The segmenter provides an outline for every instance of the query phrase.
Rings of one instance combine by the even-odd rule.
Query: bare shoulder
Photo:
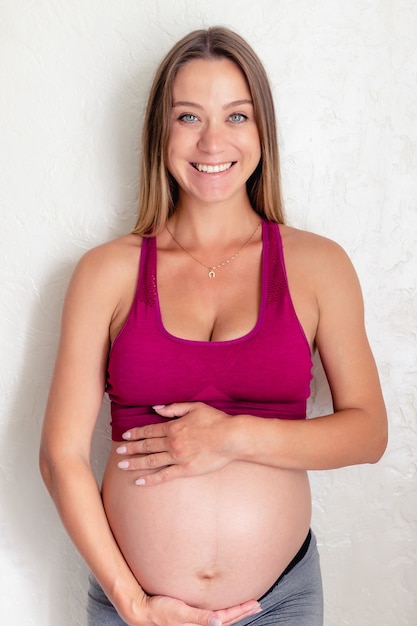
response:
[[[82,282],[89,283],[92,289],[103,287],[103,283],[107,285],[107,292],[115,291],[117,292],[132,280],[137,274],[141,248],[142,238],[134,234],[130,234],[98,246],[85,253],[78,262],[73,275],[72,282]]]
[[[71,279],[66,298],[67,308],[89,307],[91,315],[99,316],[103,315],[106,320],[114,319],[118,311],[128,305],[132,301],[137,281],[142,238],[134,234],[130,234],[93,248],[83,255],[77,264]]]
[[[82,271],[93,271],[99,273],[108,271],[111,267],[116,272],[126,268],[126,264],[128,265],[139,258],[142,240],[142,238],[134,234],[129,234],[124,236],[103,244],[91,249],[83,255],[77,265]]]
[[[314,255],[320,263],[323,259],[335,259],[339,257],[347,259],[347,255],[343,248],[336,242],[324,236],[285,225],[280,226],[283,245],[291,255],[296,254],[302,258],[304,254],[307,256]]]
[[[301,272],[318,286],[329,282],[334,285],[335,277],[350,279],[356,280],[356,273],[349,257],[340,244],[323,236],[284,225],[280,226],[287,269],[296,273]]]

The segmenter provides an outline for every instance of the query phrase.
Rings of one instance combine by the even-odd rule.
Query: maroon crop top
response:
[[[131,427],[165,421],[152,410],[152,405],[199,400],[231,415],[246,414],[267,418],[302,419],[306,417],[306,403],[310,390],[312,361],[308,342],[294,310],[287,283],[279,225],[263,220],[262,283],[259,317],[254,328],[245,336],[232,340],[212,342],[182,339],[171,335],[163,326],[157,291],[157,254],[155,238],[143,238],[137,288],[133,303],[125,323],[112,344],[109,356],[106,389],[111,401],[112,439],[120,442],[122,434]]]

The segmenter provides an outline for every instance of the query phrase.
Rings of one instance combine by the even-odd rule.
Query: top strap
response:
[[[266,270],[267,276],[267,302],[276,302],[282,298],[288,289],[283,251],[282,240],[279,226],[276,222],[266,221],[267,240],[263,242],[267,247],[267,253],[266,257],[268,266]]]
[[[137,298],[149,306],[154,306],[156,301],[156,292],[157,288],[156,279],[156,237],[143,237],[140,261],[138,283]]]

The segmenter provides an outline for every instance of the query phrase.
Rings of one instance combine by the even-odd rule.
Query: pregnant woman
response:
[[[64,307],[61,340],[45,418],[41,448],[41,472],[71,538],[91,570],[88,610],[90,626],[168,626],[238,624],[319,626],[323,623],[320,569],[314,535],[310,530],[311,502],[307,471],[377,461],[385,449],[387,433],[386,416],[376,368],[364,330],[362,298],[356,275],[345,253],[334,242],[284,225],[280,195],[278,155],[273,101],[264,69],[252,49],[236,34],[221,27],[190,33],[167,54],[153,81],[144,125],[140,209],[134,232],[90,251],[80,261],[71,280]],[[113,442],[100,491],[90,466],[91,439],[104,391],[110,394]],[[332,393],[334,414],[306,420],[313,352],[319,350]]]

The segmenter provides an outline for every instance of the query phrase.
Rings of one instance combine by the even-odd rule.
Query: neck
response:
[[[211,280],[216,277],[216,271],[225,266],[235,259],[240,253],[245,248],[249,245],[254,238],[258,230],[261,226],[261,222],[259,218],[256,227],[247,239],[246,238],[233,253],[218,263],[214,263],[208,264],[200,259],[199,259],[178,240],[166,224],[166,229],[172,239],[179,248],[196,262],[208,270],[208,276]]]
[[[220,249],[228,246],[250,234],[256,227],[260,220],[259,216],[248,203],[243,206],[235,207],[229,205],[225,207],[219,205],[201,208],[195,206],[191,208],[180,204],[168,223],[169,230],[185,245],[201,249]]]

